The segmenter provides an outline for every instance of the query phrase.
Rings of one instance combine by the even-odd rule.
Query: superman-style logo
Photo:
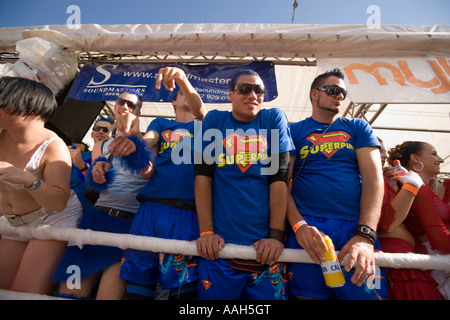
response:
[[[277,263],[275,263],[271,265],[269,271],[269,272],[273,274],[281,272],[280,271],[280,265]]]
[[[267,148],[267,141],[264,136],[259,135],[255,135],[247,136],[243,137],[237,134],[230,134],[223,140],[223,144],[229,154],[234,155],[240,152],[254,152],[263,153]]]
[[[189,136],[187,137],[191,136],[190,132],[188,130],[182,129],[177,129],[173,131],[172,130],[168,130],[164,131],[161,135],[166,142],[172,142],[181,141],[184,137]]]
[[[202,283],[206,291],[207,290],[211,287],[211,281],[207,280],[202,280]]]
[[[182,138],[188,137],[192,138],[193,136],[188,130],[184,129],[177,129],[173,131],[171,130],[167,130],[161,133],[161,136],[163,141],[161,141],[159,153],[162,153],[166,151],[164,150],[170,149],[174,150],[173,149],[184,139]]]
[[[244,172],[250,168],[252,164],[259,160],[268,148],[268,144],[267,140],[264,136],[260,135],[241,136],[235,133],[227,136],[223,141],[223,145],[225,149],[229,155],[234,156],[234,163],[239,167],[242,172]]]
[[[347,141],[352,137],[346,132],[342,131],[338,131],[336,132],[332,132],[323,134],[319,133],[313,133],[306,138],[314,145],[314,148],[319,148],[320,152],[322,152],[327,158],[331,158],[338,150],[342,148],[342,144],[346,145]]]

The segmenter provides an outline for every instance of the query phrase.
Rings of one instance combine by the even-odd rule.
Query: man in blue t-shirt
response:
[[[286,298],[285,283],[285,266],[277,261],[284,247],[283,243],[287,200],[287,179],[289,159],[289,152],[293,147],[286,116],[280,109],[261,109],[265,90],[264,84],[258,74],[251,70],[246,70],[238,73],[232,78],[228,97],[232,104],[232,111],[210,111],[202,122],[201,154],[196,152],[195,173],[195,191],[200,237],[197,241],[197,248],[202,257],[198,269],[198,299],[282,299]],[[218,259],[219,252],[226,243],[245,245],[254,245],[257,261],[234,259],[230,260]]]
[[[336,116],[347,92],[345,86],[343,74],[338,68],[317,77],[312,84],[310,94],[313,116],[290,126],[295,148],[291,155],[290,176],[292,180],[292,187],[288,199],[288,220],[292,228],[288,233],[286,246],[290,248],[304,248],[316,264],[306,264],[294,263],[289,265],[289,287],[290,295],[301,298],[330,299],[373,299],[385,297],[385,282],[376,277],[375,285],[367,283],[368,276],[373,280],[375,271],[374,248],[379,248],[375,230],[380,216],[383,191],[383,181],[378,140],[367,122],[362,119],[348,119]],[[338,258],[341,262],[346,255],[349,255],[343,270],[346,275],[346,285],[332,289],[326,286],[320,265],[325,260],[320,248],[326,251],[323,235],[328,235],[339,253]],[[377,277],[382,276],[377,272]]]
[[[156,83],[156,89],[160,88],[161,82],[169,91],[175,89],[175,82],[179,87],[172,103],[175,113],[175,120],[157,118],[151,122],[144,137],[148,148],[152,148],[156,153],[152,175],[147,183],[136,197],[141,203],[130,230],[131,234],[178,240],[195,240],[199,237],[197,216],[195,210],[194,187],[193,152],[194,139],[195,119],[202,120],[206,112],[200,97],[188,80],[183,70],[171,67],[160,69]],[[156,253],[137,250],[127,249],[123,256],[120,276],[127,281],[126,299],[154,299],[158,282],[163,290],[170,290],[169,299],[192,299],[196,297],[197,286],[196,257],[188,257],[181,254],[174,254]]]

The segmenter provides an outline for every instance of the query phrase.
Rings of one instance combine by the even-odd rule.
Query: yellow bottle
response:
[[[345,283],[345,279],[343,275],[339,261],[338,261],[334,246],[331,239],[327,236],[325,236],[324,239],[327,245],[328,251],[324,252],[322,249],[325,259],[325,262],[321,263],[322,270],[327,286],[334,288],[343,286]]]

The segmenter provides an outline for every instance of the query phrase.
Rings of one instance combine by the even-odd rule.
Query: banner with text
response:
[[[351,100],[356,103],[450,103],[450,57],[438,56],[428,56],[424,57],[407,57],[351,58],[334,58],[319,60],[317,65],[321,73],[339,67],[345,74],[345,83]]]
[[[123,88],[132,88],[140,92],[145,102],[171,102],[175,93],[166,90],[162,84],[160,91],[155,89],[156,78],[160,68],[168,66],[175,66],[184,70],[188,79],[201,97],[204,103],[229,103],[227,98],[230,81],[234,74],[241,70],[250,69],[258,73],[266,86],[266,94],[263,101],[270,101],[276,98],[278,94],[277,89],[274,66],[272,62],[253,62],[238,65],[218,64],[178,65],[173,64],[135,63],[95,62],[90,62],[83,67],[74,81],[66,98],[93,101],[115,101]]]

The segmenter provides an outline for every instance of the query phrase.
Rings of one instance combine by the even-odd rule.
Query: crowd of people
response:
[[[196,242],[198,256],[126,249],[100,245],[84,245],[56,240],[27,239],[18,236],[0,235],[0,289],[80,299],[279,300],[293,299],[402,300],[442,300],[450,298],[448,272],[437,270],[378,268],[375,262],[375,252],[450,254],[450,180],[438,180],[439,166],[443,161],[432,144],[421,141],[405,141],[387,151],[366,120],[338,117],[339,109],[347,94],[343,74],[338,68],[317,76],[310,87],[311,117],[289,125],[286,115],[279,108],[263,109],[265,86],[259,75],[251,70],[240,71],[231,78],[228,99],[231,103],[231,111],[206,110],[201,99],[181,69],[168,66],[159,70],[155,90],[164,88],[176,92],[172,103],[176,119],[155,118],[143,133],[138,123],[143,100],[137,91],[125,90],[118,96],[114,109],[114,120],[100,116],[93,125],[93,151],[83,150],[83,145],[66,146],[58,136],[43,126],[57,108],[53,93],[41,83],[21,78],[5,77],[0,79],[0,217],[15,227],[50,225]],[[328,251],[324,236],[331,237],[346,283],[338,287],[328,287],[323,276],[324,252]],[[218,253],[227,244],[254,246],[257,260],[222,259]],[[314,263],[287,263],[278,261],[284,248],[304,249]],[[409,172],[400,176],[394,174],[395,159]],[[73,266],[79,269],[80,285],[71,285]]]

